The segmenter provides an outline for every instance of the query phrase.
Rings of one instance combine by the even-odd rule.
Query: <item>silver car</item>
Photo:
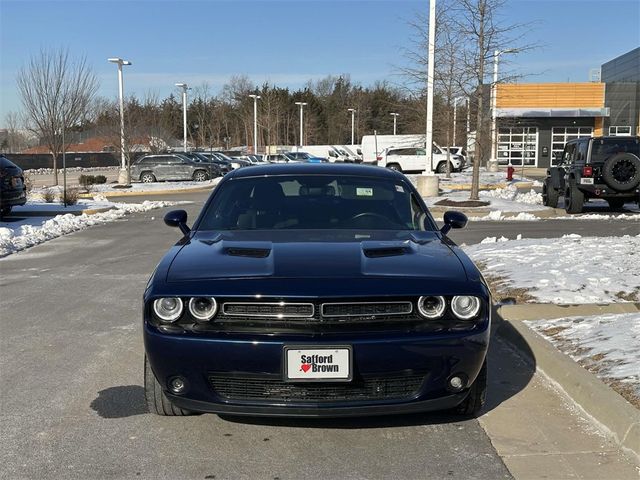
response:
[[[149,183],[159,181],[178,180],[205,181],[218,175],[205,163],[197,163],[187,158],[177,154],[161,154],[157,155],[146,155],[142,157],[131,166],[131,178],[139,180],[144,183]]]

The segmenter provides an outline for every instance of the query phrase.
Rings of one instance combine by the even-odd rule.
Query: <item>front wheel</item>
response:
[[[442,162],[438,164],[436,169],[436,173],[446,173],[446,162]],[[453,172],[453,166],[451,165],[450,171]]]
[[[156,177],[151,173],[150,172],[146,172],[142,174],[140,178],[141,182],[146,183],[152,183],[156,181]]]
[[[153,373],[149,362],[145,354],[144,363],[144,390],[146,403],[149,411],[151,413],[163,416],[184,416],[192,414],[191,411],[180,408],[176,406],[166,397],[160,384]]]
[[[208,176],[207,173],[201,170],[194,172],[193,176],[193,180],[197,182],[202,182],[208,180]]]
[[[468,395],[462,403],[455,408],[455,413],[466,416],[477,416],[484,405],[486,400],[487,382],[487,361],[485,360],[482,367],[476,379],[470,388]]]
[[[8,207],[2,207],[0,210],[0,218],[3,218],[9,215],[12,209],[12,207],[10,206]]]
[[[557,208],[558,203],[559,199],[559,192],[551,185],[550,179],[545,179],[542,189],[543,205],[553,208]]]
[[[388,163],[387,168],[388,168],[395,171],[402,172],[402,169],[399,164],[393,163],[389,164]]]

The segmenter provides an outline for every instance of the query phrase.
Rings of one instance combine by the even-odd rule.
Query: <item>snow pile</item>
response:
[[[569,220],[624,220],[631,221],[640,222],[640,214],[583,214],[581,215],[576,215],[555,217],[554,219]]]
[[[532,205],[542,205],[542,195],[532,190],[527,193],[519,193],[516,185],[512,184],[504,188],[500,188],[492,190],[484,190],[479,192],[479,196],[485,199],[491,198],[495,198],[517,202]]]
[[[573,317],[539,321],[526,321],[527,325],[547,338],[561,350],[567,352],[570,357],[594,372],[599,377],[605,380],[616,380],[631,387],[637,396],[640,396],[640,331],[640,312],[629,314],[612,314],[587,317]]]
[[[98,213],[91,215],[84,214],[80,215],[67,214],[59,215],[49,219],[43,219],[43,217],[33,217],[29,219],[30,223],[13,226],[9,223],[0,223],[0,257],[22,250],[72,232],[84,229],[90,226],[107,223],[121,218],[130,213],[143,212],[158,208],[168,207],[182,202],[152,201],[145,201],[140,204],[112,204],[115,208],[106,212]]]
[[[504,288],[525,288],[537,303],[609,303],[640,300],[640,236],[606,237],[583,237],[572,235],[557,239],[534,239],[494,241],[492,236],[479,244],[464,247],[466,253],[476,262],[483,263],[485,273],[505,278]]]
[[[521,212],[516,215],[512,216],[505,216],[501,210],[493,210],[486,215],[481,217],[468,217],[469,221],[536,221],[540,220],[540,218],[530,213],[525,212]]]

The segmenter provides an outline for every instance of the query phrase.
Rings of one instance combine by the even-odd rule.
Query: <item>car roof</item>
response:
[[[316,174],[333,175],[331,174],[343,175],[377,177],[393,179],[398,179],[404,177],[400,173],[392,170],[376,166],[372,166],[340,163],[295,163],[291,164],[275,164],[256,166],[249,166],[235,170],[229,174],[229,178],[237,178],[274,175]]]
[[[583,137],[575,139],[570,140],[565,143],[570,144],[576,143],[581,141],[604,140],[621,141],[619,140],[626,141],[624,140],[640,141],[640,137],[636,136],[599,136],[595,137]]]

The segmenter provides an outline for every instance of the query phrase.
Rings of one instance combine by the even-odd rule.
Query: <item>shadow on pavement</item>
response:
[[[121,418],[148,413],[144,397],[144,390],[142,386],[135,385],[110,387],[98,392],[98,397],[92,401],[90,406],[101,418]]]

